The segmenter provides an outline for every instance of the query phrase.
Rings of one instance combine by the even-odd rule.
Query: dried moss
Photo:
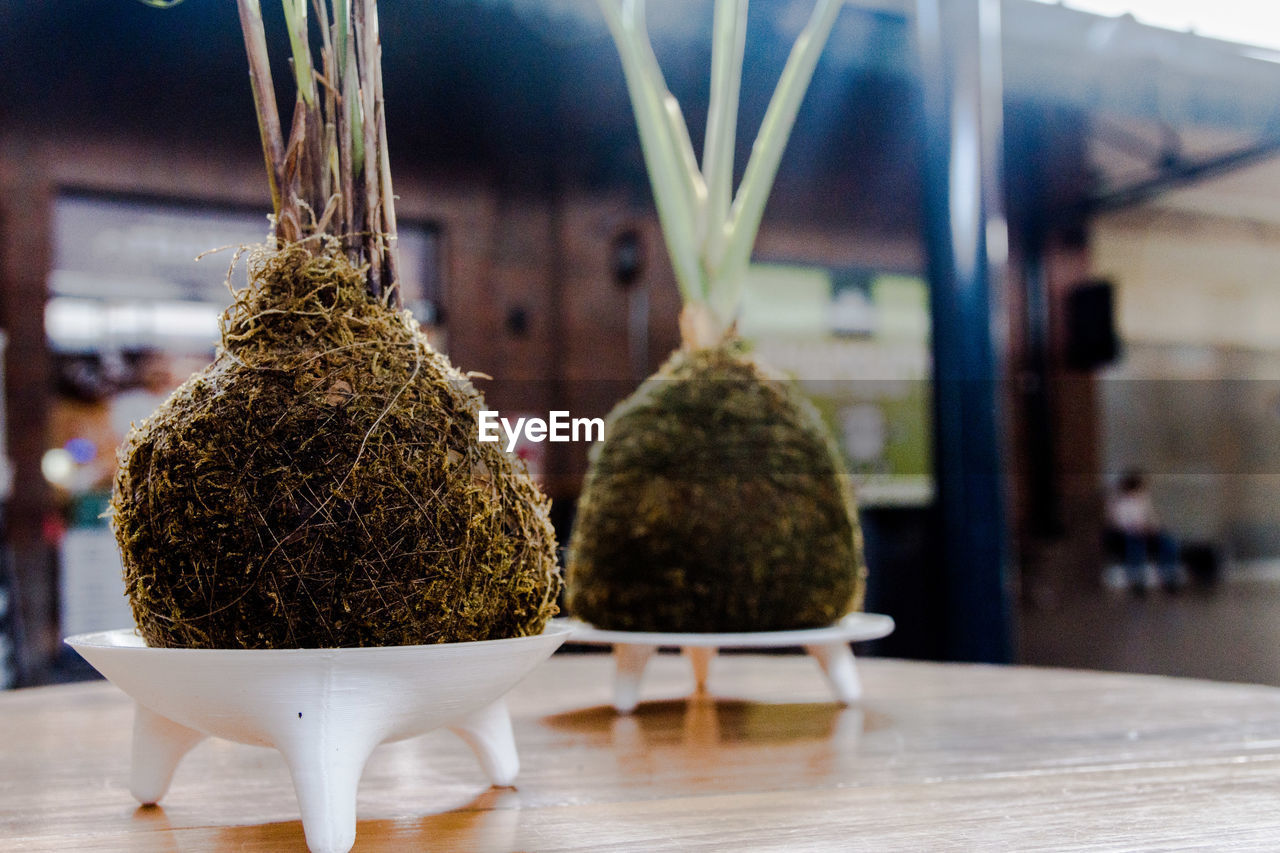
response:
[[[366,295],[364,274],[333,248],[316,257],[295,245],[279,252],[261,251],[250,259],[251,286],[240,292],[223,320],[222,347],[211,366],[187,380],[154,414],[131,432],[124,445],[110,509],[124,559],[127,592],[139,627],[149,645],[224,648],[335,647],[470,641],[538,633],[554,612],[559,586],[547,501],[519,464],[492,445],[476,442],[479,392],[428,344],[412,317]]]
[[[768,375],[735,343],[678,353],[613,412],[606,423],[606,441],[595,449],[569,548],[568,605],[573,614],[605,629],[698,632],[781,630],[825,626],[861,604],[864,574],[859,527],[844,465],[816,411],[789,383]]]

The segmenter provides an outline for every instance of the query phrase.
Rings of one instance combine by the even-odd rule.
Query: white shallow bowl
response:
[[[894,620],[888,615],[861,612],[849,613],[831,625],[818,628],[751,632],[705,633],[644,632],[600,629],[584,621],[568,618],[552,620],[552,624],[570,626],[574,632],[569,642],[589,644],[634,644],[660,647],[755,648],[777,648],[837,642],[846,643],[878,639],[891,634],[895,626]]]
[[[179,760],[206,735],[279,750],[288,764],[296,790],[308,846],[314,853],[344,853],[354,844],[356,789],[368,756],[377,745],[415,736],[447,726],[471,746],[494,785],[510,785],[520,769],[509,716],[502,697],[567,639],[572,629],[557,623],[536,636],[452,644],[331,649],[230,650],[150,648],[131,628],[80,635],[65,640],[102,674],[136,701],[131,791],[141,803],[155,803],[166,793]]]
[[[660,647],[681,647],[692,663],[697,693],[705,693],[711,664],[718,649],[774,648],[800,646],[814,659],[826,677],[836,699],[843,704],[853,704],[862,697],[862,686],[850,643],[881,638],[893,632],[895,625],[891,617],[881,614],[855,612],[826,627],[778,631],[714,633],[639,632],[601,629],[577,619],[555,619],[550,623],[574,630],[570,642],[612,646],[615,659],[614,708],[623,714],[633,711],[639,702],[641,682],[648,660]]]

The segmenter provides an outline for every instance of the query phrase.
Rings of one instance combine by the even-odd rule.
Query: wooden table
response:
[[[444,732],[375,751],[360,788],[357,851],[452,851],[955,850],[1280,849],[1280,689],[1098,673],[866,660],[860,663],[867,696],[859,708],[835,706],[813,661],[800,657],[733,656],[716,659],[710,676],[713,700],[685,698],[693,684],[687,662],[665,654],[650,665],[643,703],[632,717],[609,708],[611,667],[606,656],[559,655],[510,696],[524,766],[517,789],[489,789],[468,749]],[[276,752],[207,741],[187,757],[162,808],[138,809],[125,789],[132,704],[112,686],[93,683],[0,694],[0,851],[305,851],[291,782]]]

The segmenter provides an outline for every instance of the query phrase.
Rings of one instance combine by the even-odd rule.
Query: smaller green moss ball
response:
[[[258,256],[250,267],[253,284],[239,295],[224,320],[221,352],[208,368],[193,376],[128,436],[123,448],[111,506],[128,595],[139,630],[152,647],[295,648],[406,645],[495,639],[539,633],[555,610],[560,586],[548,502],[520,464],[491,444],[477,442],[478,391],[431,346],[410,316],[366,295],[363,274],[336,252],[317,257],[296,247]]]
[[[595,449],[570,543],[567,588],[570,613],[603,629],[675,632],[738,632],[825,627],[861,604],[864,573],[856,512],[844,464],[816,410],[786,381],[768,375],[734,342],[716,348],[678,352],[608,417],[605,441]]]

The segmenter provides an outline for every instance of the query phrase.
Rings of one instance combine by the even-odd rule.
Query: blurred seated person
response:
[[[1181,585],[1177,544],[1171,535],[1160,527],[1144,474],[1136,469],[1123,474],[1107,501],[1107,527],[1105,538],[1107,551],[1122,560],[1130,589],[1139,594],[1146,591],[1147,563],[1154,561],[1161,581],[1168,591],[1177,591]]]

